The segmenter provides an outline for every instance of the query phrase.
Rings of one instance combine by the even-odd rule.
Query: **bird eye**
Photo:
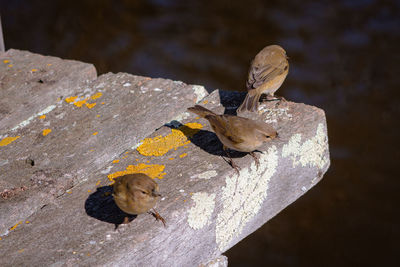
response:
[[[146,194],[146,192],[145,191],[141,191],[141,193]]]

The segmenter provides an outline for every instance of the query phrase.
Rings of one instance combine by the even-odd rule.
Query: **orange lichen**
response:
[[[96,184],[97,187],[101,182],[99,179]]]
[[[35,72],[39,70],[37,69],[32,69],[31,72]]]
[[[165,154],[172,149],[176,150],[177,148],[185,145],[191,143],[188,139],[198,132],[198,131],[204,126],[198,123],[188,123],[176,129],[171,129],[171,133],[164,137],[160,135],[153,138],[145,138],[142,143],[137,149],[139,153],[145,156],[161,156]]]
[[[118,163],[120,161],[117,159],[115,160],[113,160],[112,163]]]
[[[45,119],[46,117],[46,115],[42,115],[38,118],[41,119]]]
[[[16,229],[19,225],[23,223],[23,221],[20,221],[17,223],[9,229],[11,231]]]
[[[14,66],[11,64],[7,66],[10,67],[10,68]]]
[[[123,171],[119,171],[108,175],[108,179],[113,183],[115,178],[128,174],[137,173],[143,173],[154,179],[154,178],[163,179],[166,173],[163,172],[165,168],[165,165],[151,164],[148,165],[143,163],[139,163],[138,165],[130,165]]]
[[[7,137],[3,138],[0,142],[0,146],[6,146],[14,141],[19,138],[21,137],[19,136],[15,136],[17,137]]]
[[[203,104],[207,104],[208,102],[208,100],[204,100],[203,103]]]
[[[101,104],[105,104],[105,102],[101,102]]]
[[[187,156],[187,153],[184,153],[179,156],[181,158],[182,158]]]
[[[91,95],[91,99],[95,100],[96,99],[101,97],[102,95],[102,93],[100,92],[98,92],[92,96]]]
[[[52,130],[50,129],[44,129],[42,133],[43,136],[45,136],[49,134]]]
[[[72,97],[68,97],[64,100],[68,103],[74,102],[77,98],[77,96],[70,96]]]
[[[86,105],[89,109],[93,108],[96,104],[97,103],[86,103]]]
[[[168,159],[170,160],[174,160],[174,158],[172,157],[170,158]]]
[[[3,60],[3,64],[4,63],[6,64],[10,62],[10,60]]]
[[[74,102],[74,105],[78,107],[82,107],[83,103],[84,105],[88,99],[84,99],[79,101]]]
[[[91,135],[95,135],[94,136],[98,134],[98,132],[95,132]]]

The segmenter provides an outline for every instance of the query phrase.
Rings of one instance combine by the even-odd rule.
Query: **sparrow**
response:
[[[129,174],[116,178],[113,187],[113,195],[116,205],[123,211],[128,214],[135,215],[146,213],[146,212],[154,216],[157,220],[161,220],[165,227],[165,220],[155,211],[153,207],[154,207],[159,197],[160,197],[158,184],[152,179],[146,175],[142,173],[135,173],[133,174]],[[129,221],[128,217],[125,217],[124,223],[128,223]]]
[[[246,85],[248,92],[244,101],[238,109],[238,112],[242,112],[246,110],[251,111],[257,111],[258,109],[260,96],[264,93],[273,100],[283,98],[278,98],[274,97],[274,93],[278,90],[284,81],[289,71],[289,66],[288,57],[285,50],[281,47],[277,45],[270,45],[262,49],[255,57],[252,61],[249,70]]]
[[[230,165],[238,172],[238,166],[233,161],[228,151],[228,148],[242,152],[247,152],[254,158],[258,168],[259,163],[258,159],[254,153],[263,143],[272,140],[277,136],[277,132],[269,125],[264,122],[261,122],[238,116],[230,115],[226,114],[222,115],[218,115],[211,111],[199,105],[195,105],[187,110],[198,115],[208,120],[212,128],[223,145],[223,149],[230,159]]]

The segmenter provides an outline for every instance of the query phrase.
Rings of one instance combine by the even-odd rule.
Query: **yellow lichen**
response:
[[[176,150],[178,147],[183,146],[190,143],[188,139],[198,132],[198,131],[204,126],[198,123],[188,123],[176,129],[172,129],[170,134],[164,137],[160,135],[153,138],[145,138],[142,143],[137,149],[139,153],[145,156],[161,156],[165,154],[172,149]]]
[[[143,163],[139,163],[138,165],[130,165],[123,171],[119,171],[108,175],[108,179],[113,183],[115,178],[128,174],[137,173],[143,173],[154,179],[155,178],[161,179],[167,174],[163,172],[165,168],[165,165],[151,164],[148,165]]]
[[[46,117],[46,115],[42,115],[38,118],[41,119],[45,119]]]
[[[3,60],[3,64],[4,63],[6,64],[10,62],[10,60]]]
[[[91,135],[95,135],[94,136],[98,134],[98,132],[95,132]]]
[[[35,72],[39,70],[37,69],[32,69],[31,72]]]
[[[17,223],[9,229],[11,231],[16,229],[19,225],[23,223],[23,221],[20,221]]]
[[[74,102],[77,98],[77,96],[70,96],[72,97],[68,97],[64,100],[68,103]]]
[[[84,99],[79,101],[74,102],[74,105],[78,107],[82,107],[83,103],[84,105],[88,99]]]
[[[117,159],[115,160],[113,160],[112,163],[118,163],[120,161]]]
[[[86,105],[89,109],[93,108],[96,104],[97,103],[86,103]]]
[[[42,133],[43,136],[45,136],[49,134],[52,130],[50,129],[44,129]]]
[[[92,96],[91,95],[91,99],[95,100],[96,99],[101,97],[102,95],[102,93],[100,92],[98,92]]]
[[[3,138],[0,142],[0,146],[6,146],[14,141],[19,138],[21,137],[19,136],[15,136],[17,137],[7,137]]]
[[[187,156],[187,153],[184,153],[179,156],[181,158],[182,158]]]

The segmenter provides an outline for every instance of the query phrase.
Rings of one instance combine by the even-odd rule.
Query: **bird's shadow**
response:
[[[188,126],[184,125],[177,121],[173,121],[170,123],[164,126],[181,131],[192,143],[208,153],[214,155],[225,157],[227,156],[226,152],[223,149],[223,145],[220,141],[215,133],[207,130],[200,130],[191,128]],[[229,153],[232,158],[239,158],[243,157],[249,153],[247,153],[229,149]]]
[[[131,215],[124,212],[117,206],[112,196],[113,190],[113,186],[104,186],[100,187],[86,199],[85,204],[85,210],[88,215],[98,220],[113,224],[115,225],[115,229],[117,229],[119,225],[125,222],[126,218],[128,218],[129,222],[133,221],[138,215]]]

